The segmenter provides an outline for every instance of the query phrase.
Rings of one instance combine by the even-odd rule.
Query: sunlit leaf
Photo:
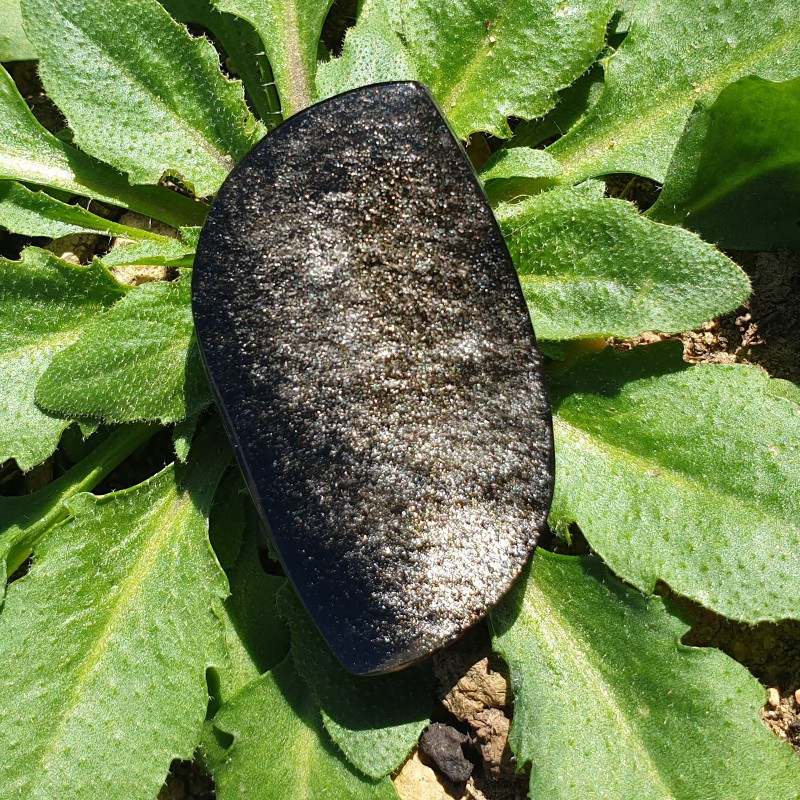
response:
[[[556,464],[556,491],[550,521],[558,527],[576,521],[592,547],[616,574],[649,594],[660,579],[677,592],[728,617],[751,622],[797,618],[800,589],[800,491],[800,389],[785,381],[772,379],[755,366],[707,364],[689,367],[682,362],[678,342],[620,353],[606,352],[579,360],[572,369],[552,375]]]
[[[250,22],[261,37],[271,66],[281,103],[281,111],[284,118],[296,113],[313,102],[314,96],[314,80],[320,36],[323,24],[332,0],[215,0],[218,9],[243,18]]]
[[[0,226],[12,232],[32,237],[41,236],[56,238],[72,234],[88,232],[111,236],[121,236],[136,240],[148,240],[154,243],[169,243],[167,238],[142,229],[120,224],[96,215],[78,205],[65,203],[42,191],[32,191],[16,181],[0,181]]]
[[[649,330],[676,332],[692,329],[718,314],[737,308],[749,295],[749,280],[737,265],[694,234],[669,226],[657,224],[640,215],[632,204],[564,189],[548,191],[523,201],[500,206],[496,212],[518,272],[538,337],[554,340],[611,336],[630,338]]]
[[[182,225],[201,223],[208,208],[163,187],[132,187],[124,176],[107,165],[100,163],[58,139],[43,128],[33,115],[6,71],[0,66],[0,178],[11,179],[62,190],[70,193],[97,199],[135,210],[171,224]]]
[[[617,51],[607,60],[604,92],[590,112],[564,137],[551,146],[550,151],[562,161],[567,178],[576,182],[591,176],[613,173],[632,173],[663,181],[674,148],[696,101],[711,102],[726,85],[741,76],[754,74],[772,80],[784,80],[800,74],[800,18],[796,0],[752,0],[700,3],[693,0],[646,0],[630,8],[631,29]]]
[[[246,107],[241,85],[221,75],[217,53],[207,39],[193,39],[182,25],[176,23],[156,0],[108,0],[100,5],[90,0],[26,0],[23,9],[24,27],[40,58],[39,68],[45,88],[70,122],[77,144],[85,151],[128,174],[133,183],[157,183],[166,175],[176,175],[202,197],[214,193],[235,163],[245,155],[265,132],[255,122]]]
[[[765,800],[772,797],[794,797],[800,784],[800,763],[790,746],[770,733],[757,714],[764,701],[765,691],[746,669],[718,650],[686,647],[679,642],[689,626],[670,612],[660,598],[647,598],[608,575],[598,559],[555,556],[540,550],[524,583],[492,616],[495,646],[509,664],[516,710],[509,740],[520,764],[531,763],[530,794],[538,800],[622,800],[698,800],[713,797],[735,800]]]
[[[77,341],[55,357],[39,380],[36,390],[36,400],[43,408],[72,417],[93,417],[108,422],[128,422],[142,420],[158,420],[165,423],[180,420],[210,404],[211,396],[194,331],[190,302],[191,288],[189,277],[185,276],[175,282],[155,281],[132,290],[107,314],[94,320],[85,327]]]
[[[39,538],[68,516],[67,501],[76,494],[94,488],[101,479],[152,436],[156,430],[154,426],[142,424],[122,427],[116,430],[68,471],[38,491],[25,495],[0,497],[0,591],[0,597],[4,596],[6,574],[12,575],[29,556],[32,548]]]
[[[698,106],[689,121],[672,160],[659,200],[649,215],[661,221],[680,224],[727,248],[767,250],[783,247],[800,250],[800,77],[779,84],[748,76],[726,88],[709,108]]]
[[[194,464],[167,468],[139,486],[100,498],[83,493],[68,501],[73,517],[44,536],[34,547],[34,561],[28,574],[10,585],[0,620],[0,684],[4,698],[15,697],[14,712],[0,716],[0,796],[11,798],[52,798],[82,800],[88,798],[155,797],[174,758],[190,759],[200,738],[207,702],[205,671],[220,653],[221,626],[215,610],[227,593],[227,583],[210,547],[207,534],[207,515],[217,481],[229,462],[230,451],[216,436],[195,445]]]
[[[99,264],[79,268],[62,261],[47,251],[29,247],[19,263],[0,258],[0,462],[13,458],[24,471],[47,459],[56,447],[62,432],[74,416],[49,413],[39,408],[34,401],[36,383],[57,354],[74,343],[97,316],[124,296],[126,290]]]
[[[471,132],[482,131],[506,138],[511,133],[506,119],[511,116],[529,119],[542,115],[557,103],[557,91],[569,85],[588,68],[603,46],[605,27],[614,9],[613,2],[577,0],[567,5],[559,0],[490,0],[480,3],[451,0],[403,0],[397,4],[386,0],[373,0],[362,5],[357,25],[347,34],[342,57],[320,66],[318,85],[322,97],[379,80],[418,79],[431,89],[459,136],[466,139]]]
[[[212,32],[223,48],[233,70],[243,83],[250,101],[259,116],[267,126],[271,127],[280,120],[279,105],[273,89],[270,85],[272,75],[260,37],[248,22],[238,17],[218,11],[215,7],[213,0],[160,0],[163,6],[180,22],[200,25]]]
[[[20,6],[20,0],[0,0],[0,18],[3,24],[0,30],[0,62],[8,62],[35,59],[36,54],[26,36],[23,29]]]

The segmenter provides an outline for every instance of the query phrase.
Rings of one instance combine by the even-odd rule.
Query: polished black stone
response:
[[[380,84],[337,96],[297,114],[265,138],[230,175],[213,206],[200,240],[193,277],[193,306],[199,341],[213,388],[241,466],[287,572],[325,639],[345,666],[360,675],[396,669],[451,641],[476,621],[504,594],[529,557],[545,521],[553,483],[552,437],[549,407],[529,315],[504,242],[467,158],[425,88],[415,83]]]

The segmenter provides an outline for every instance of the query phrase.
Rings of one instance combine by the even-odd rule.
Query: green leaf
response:
[[[429,722],[433,704],[433,675],[429,663],[409,668],[395,674],[380,676],[356,677],[345,670],[337,660],[314,626],[293,590],[287,585],[279,595],[279,608],[288,620],[291,631],[292,651],[296,668],[311,689],[319,704],[325,729],[353,766],[372,778],[380,778],[392,772],[402,764]]]
[[[47,251],[28,247],[19,263],[0,258],[0,462],[13,458],[24,472],[50,456],[73,416],[61,416],[41,410],[33,401],[36,383],[58,353],[75,342],[101,312],[112,305],[127,292],[102,266],[76,267],[60,260]]]
[[[223,610],[228,671],[222,674],[222,700],[228,700],[252,680],[257,678],[285,657],[289,649],[289,636],[285,626],[278,616],[276,598],[278,592],[287,580],[283,577],[267,574],[262,567],[252,521],[248,518],[241,554],[235,565],[228,572],[232,592]]]
[[[225,630],[226,658],[217,671],[219,685],[215,694],[218,700],[225,703],[252,681],[281,661],[289,651],[289,634],[284,622],[278,617],[277,594],[287,579],[266,573],[261,565],[258,543],[258,522],[255,510],[238,470],[230,473],[220,485],[211,514],[210,527],[212,544],[227,574],[231,593],[224,603],[221,616]]]
[[[513,135],[507,146],[511,148],[516,147],[536,147],[551,137],[563,135],[588,113],[598,101],[604,89],[604,76],[601,64],[596,63],[570,86],[559,92],[557,105],[543,118],[520,123],[515,127]]]
[[[247,20],[260,35],[271,66],[280,100],[283,117],[287,118],[311,104],[314,99],[314,81],[320,37],[325,18],[333,0],[215,0],[218,9]]]
[[[200,420],[201,412],[190,415],[176,424],[172,434],[173,446],[177,460],[183,463],[187,462],[192,441],[197,431],[197,427]]]
[[[514,202],[524,197],[531,196],[555,186],[561,170],[559,162],[543,150],[520,147],[502,148],[492,155],[478,174],[483,183],[488,198],[494,207],[501,202]]]
[[[400,34],[398,20],[400,4],[393,4],[386,0],[362,0],[356,25],[347,31],[341,56],[319,64],[316,79],[316,93],[320,100],[354,88],[378,82],[418,80],[418,71]]]
[[[681,224],[728,248],[765,250],[783,247],[800,251],[800,82],[800,78],[776,84],[755,77],[745,77],[725,89],[708,109],[701,104],[696,107],[677,146],[660,198],[649,214],[659,221]]]
[[[537,347],[542,354],[553,361],[560,362],[564,362],[567,357],[566,349],[565,347],[566,343],[562,342],[552,341],[537,339]]]
[[[632,173],[663,182],[672,153],[694,104],[699,100],[711,102],[728,83],[751,73],[772,80],[784,80],[800,73],[800,20],[796,0],[738,0],[734,2],[699,3],[694,0],[650,0],[631,9],[632,28],[614,55],[605,61],[606,71],[605,90],[591,112],[569,133],[550,147],[550,152],[561,160],[566,174],[575,183],[587,177],[611,173]]]
[[[111,236],[120,236],[140,240],[148,240],[154,243],[165,243],[171,240],[142,229],[116,223],[96,215],[77,205],[65,203],[42,191],[32,191],[18,182],[0,180],[0,226],[12,232],[32,237],[39,236],[57,238],[71,234],[88,232]]]
[[[558,90],[570,84],[587,69],[603,46],[606,24],[616,6],[606,0],[574,0],[568,4],[557,0],[490,0],[481,3],[445,2],[438,0],[414,0],[403,20],[403,33],[413,44],[414,56],[421,80],[431,87],[451,120],[457,133],[463,137],[474,131],[483,131],[499,136],[511,136],[506,118],[510,116],[529,119],[542,115],[556,104]]]
[[[201,224],[204,218],[207,207],[162,187],[132,187],[123,175],[59,140],[43,128],[33,115],[6,71],[0,66],[0,178],[11,179],[54,188],[136,210],[144,214],[174,225]]]
[[[162,4],[178,22],[198,24],[212,32],[227,56],[233,70],[243,82],[248,97],[254,109],[268,127],[273,127],[280,119],[279,102],[272,83],[272,73],[260,37],[250,24],[238,17],[219,12],[214,6],[213,0],[160,0]]]
[[[782,380],[771,380],[760,368],[742,365],[701,365],[689,367],[682,363],[680,343],[668,343],[621,353],[609,351],[579,361],[571,370],[551,375],[557,478],[550,522],[558,527],[576,521],[595,552],[621,577],[649,594],[660,579],[679,593],[730,618],[751,622],[797,618],[800,589],[800,496],[796,490],[800,479],[800,389]]]
[[[183,242],[193,250],[197,249],[199,242],[199,238],[202,230],[202,226],[185,226],[180,229],[180,237]]]
[[[26,37],[23,29],[20,5],[20,0],[0,0],[0,18],[4,22],[0,34],[0,62],[31,60],[36,58],[36,54]]]
[[[243,492],[247,491],[240,473],[233,469],[222,480],[215,495],[209,518],[209,539],[221,566],[227,571],[231,570],[239,559],[244,541],[246,520],[246,501]],[[187,420],[177,426],[186,424]]]
[[[221,629],[215,610],[227,593],[227,583],[208,542],[207,515],[217,481],[229,462],[230,452],[218,430],[194,446],[193,465],[168,468],[136,487],[103,497],[81,494],[68,502],[73,517],[39,540],[29,574],[9,586],[0,624],[0,685],[4,698],[14,698],[14,713],[4,713],[0,719],[0,796],[12,798],[58,798],[62,800],[123,797],[155,798],[173,758],[190,759],[200,738],[207,702],[205,671],[219,653]]]
[[[373,781],[361,776],[342,759],[328,739],[322,726],[316,701],[294,671],[292,660],[287,658],[275,668],[248,686],[220,710],[214,720],[216,730],[233,738],[233,743],[211,766],[219,800],[254,798],[261,800],[307,800],[326,797],[338,800],[397,800],[397,795],[389,778]]]
[[[558,0],[494,0],[468,4],[455,0],[404,0],[398,4],[383,0],[374,0],[363,5],[357,24],[346,37],[343,56],[320,67],[318,85],[322,97],[378,80],[414,78],[426,84],[433,92],[461,139],[479,130],[503,137],[511,136],[506,117],[530,119],[544,114],[557,103],[557,91],[570,84],[587,69],[603,46],[606,25],[615,7],[612,1],[575,0],[568,6]]]
[[[220,485],[211,511],[210,532],[212,545],[228,577],[231,594],[226,600],[219,615],[224,627],[224,657],[208,674],[211,698],[208,711],[209,717],[262,674],[285,658],[289,649],[289,631],[277,611],[277,592],[285,582],[285,578],[266,573],[261,565],[258,541],[258,523],[256,513],[238,469],[233,469]],[[219,741],[211,720],[207,719],[199,749],[199,756],[209,772],[225,758],[225,741]]]
[[[150,438],[157,430],[156,426],[141,424],[122,427],[116,430],[72,468],[40,490],[27,495],[0,497],[0,588],[0,597],[4,596],[6,575],[12,575],[28,557],[35,542],[55,525],[68,517],[66,505],[69,498],[80,492],[90,490],[129,455]]]
[[[525,147],[518,147],[509,149],[502,149],[493,154],[479,172],[479,176],[484,183],[496,180],[521,177],[534,179],[539,178],[557,178],[561,170],[559,162],[548,153],[544,151]]]
[[[67,117],[78,145],[86,152],[129,174],[133,183],[157,183],[166,175],[176,175],[200,196],[213,195],[235,163],[246,154],[264,133],[246,108],[241,84],[226,79],[220,71],[218,55],[206,38],[193,39],[182,25],[176,23],[156,0],[108,0],[99,6],[91,0],[25,0],[23,11],[26,33],[40,56],[40,73],[47,92]]]
[[[648,599],[609,576],[597,559],[556,556],[540,550],[528,575],[515,592],[492,616],[495,646],[510,665],[515,710],[509,742],[520,764],[531,763],[530,793],[538,800],[622,800],[704,800],[711,797],[733,800],[767,800],[774,797],[797,797],[800,781],[800,763],[790,747],[773,735],[759,719],[759,709],[764,703],[764,690],[745,668],[717,650],[686,647],[679,642],[689,628],[658,597]]]
[[[181,267],[192,266],[197,245],[185,240],[159,236],[158,240],[141,241],[114,247],[100,259],[106,267],[113,267],[131,264],[158,265]]]
[[[674,332],[692,329],[719,314],[737,308],[749,295],[749,282],[744,272],[733,262],[693,234],[671,226],[657,224],[640,215],[632,205],[624,201],[596,197],[566,189],[545,192],[522,202],[500,206],[496,213],[513,258],[538,337],[555,340],[612,336],[631,338],[647,330]]]
[[[189,275],[184,275],[176,282],[154,281],[132,290],[107,314],[97,318],[87,325],[76,342],[54,358],[40,379],[36,389],[36,400],[43,408],[73,417],[98,418],[106,422],[127,422],[143,420],[158,420],[165,423],[181,420],[211,403],[211,396],[194,331],[191,309],[191,284]]]

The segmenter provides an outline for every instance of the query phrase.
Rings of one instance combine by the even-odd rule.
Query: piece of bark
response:
[[[467,781],[473,771],[473,765],[466,757],[463,750],[463,746],[468,740],[468,736],[449,725],[433,722],[424,732],[420,741],[420,751],[423,757],[438,769],[440,773],[454,783],[462,784]]]

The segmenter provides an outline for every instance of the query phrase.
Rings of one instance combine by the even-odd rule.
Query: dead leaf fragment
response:
[[[500,673],[491,669],[488,658],[483,658],[470,667],[467,671],[446,695],[443,699],[444,706],[459,719],[464,720],[488,707],[493,708],[502,708],[506,706],[508,701],[508,687],[506,678]]]
[[[468,721],[474,732],[487,774],[495,778],[510,774],[514,776],[514,769],[512,761],[512,754],[508,745],[508,738],[510,726],[510,719],[500,710],[496,708],[487,708],[472,716]]]

